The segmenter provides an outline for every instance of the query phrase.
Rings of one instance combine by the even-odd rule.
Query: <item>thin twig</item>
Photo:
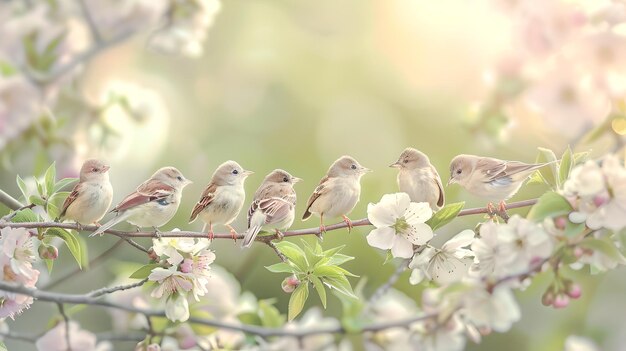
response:
[[[97,256],[90,260],[88,265],[91,269],[96,266],[117,250],[125,241],[123,237],[112,246],[108,249]],[[64,282],[71,278],[73,278],[78,274],[80,274],[87,271],[80,268],[76,268],[56,280],[52,281],[47,284],[40,287],[42,289],[47,290],[51,289]]]
[[[104,233],[115,235],[121,238],[129,238],[146,237],[150,238],[165,237],[175,237],[206,238],[206,233],[187,231],[181,231],[161,232],[157,234],[153,232],[122,231],[113,229],[108,229]],[[0,228],[8,227],[21,228],[56,228],[92,231],[97,230],[97,226],[92,225],[79,228],[77,224],[73,223],[41,222],[26,222],[22,223],[0,223]],[[307,235],[317,235],[321,232],[319,227],[315,227],[282,232],[283,237],[291,237]],[[489,213],[489,209],[481,207],[482,208],[473,208],[460,211],[457,217],[480,214],[485,214]],[[537,199],[531,199],[507,204],[507,209],[511,209],[532,206],[539,200]],[[326,231],[330,231],[347,228],[346,222],[340,222],[325,227]],[[367,226],[372,225],[367,218],[352,221],[352,227]],[[231,233],[216,233],[214,239],[232,239]],[[266,242],[268,237],[257,236],[256,241]],[[243,234],[239,234],[236,239],[243,239]]]
[[[287,260],[286,256],[279,250],[273,242],[269,241],[265,241],[266,244],[271,248],[272,248],[282,262],[286,262]]]
[[[65,312],[64,308],[63,303],[57,303],[57,307],[58,307],[60,313],[64,320],[65,332],[66,333],[65,337],[67,345],[66,351],[72,351],[71,345],[70,328],[70,322],[69,318]]]
[[[110,294],[117,291],[121,291],[130,289],[142,286],[143,285],[148,281],[148,277],[139,282],[131,284],[112,287],[103,288],[98,290],[95,290],[87,294],[86,295],[93,298],[99,297],[103,295]]]
[[[402,274],[408,267],[410,259],[403,259],[400,263],[394,272],[383,285],[380,286],[372,295],[370,299],[370,304],[378,300],[385,295],[390,288],[394,285]]]
[[[0,203],[2,203],[12,210],[17,210],[24,206],[24,205],[1,189],[0,190]]]

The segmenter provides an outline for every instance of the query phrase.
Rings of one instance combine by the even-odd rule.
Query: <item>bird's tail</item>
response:
[[[307,209],[304,213],[302,217],[302,220],[305,221],[310,218],[312,214],[308,208]]]
[[[91,234],[90,233],[89,237],[92,237],[97,235],[101,236],[104,232],[112,227],[117,224],[127,219],[130,215],[130,214],[127,210],[122,213],[117,212],[116,216],[101,226],[95,231]]]
[[[251,226],[246,232],[243,239],[241,246],[243,248],[247,248],[251,246],[252,242],[253,242],[260,231],[262,227],[260,226]]]

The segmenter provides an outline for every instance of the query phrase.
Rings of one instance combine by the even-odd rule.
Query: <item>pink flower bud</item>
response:
[[[554,223],[556,228],[560,230],[564,230],[566,226],[567,222],[566,218],[562,216],[554,219]]]
[[[553,307],[558,309],[567,307],[569,303],[569,297],[566,295],[562,294],[558,294],[555,299],[553,303]]]
[[[147,346],[146,351],[161,351],[161,348],[159,344],[156,344],[154,343]]]
[[[38,249],[39,257],[42,259],[49,259],[53,260],[57,258],[58,258],[58,250],[55,246],[43,244],[41,244]]]
[[[576,258],[580,258],[584,255],[584,251],[583,248],[579,247],[575,247],[573,251],[573,253]]]
[[[571,284],[566,292],[566,294],[570,297],[574,299],[576,299],[580,298],[582,294],[582,290],[579,284]]]
[[[192,271],[193,267],[193,260],[189,258],[187,258],[181,263],[180,268],[182,273],[189,273]]]
[[[548,289],[542,296],[542,304],[545,306],[549,306],[553,304],[555,299],[554,293],[553,293],[552,289]]]
[[[151,248],[148,253],[149,258],[153,261],[157,261],[159,258],[157,254],[155,252],[153,248]]]
[[[608,202],[608,197],[603,195],[598,195],[593,198],[593,201],[596,207],[600,207]]]
[[[282,283],[281,282],[281,286],[284,292],[288,293],[292,293],[300,283],[300,282],[295,275],[293,275],[284,279]]]

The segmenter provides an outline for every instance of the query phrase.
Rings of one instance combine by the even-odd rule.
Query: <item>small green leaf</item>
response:
[[[23,179],[18,175],[17,174],[16,181],[16,182],[24,198],[24,199],[28,199],[28,189]]]
[[[333,248],[327,250],[322,252],[322,255],[326,257],[332,257],[343,249],[347,245],[341,245],[341,246]]]
[[[541,175],[547,184],[554,188],[560,188],[560,181],[557,176],[556,163],[552,163],[551,165],[544,167],[540,168],[539,171]],[[537,163],[545,163],[557,161],[556,156],[552,150],[544,148],[538,147],[539,153],[537,159]]]
[[[555,217],[569,214],[573,210],[569,202],[562,196],[555,192],[547,192],[540,197],[537,203],[530,210],[527,216],[527,218],[536,222],[539,222],[548,217]]]
[[[586,248],[601,252],[604,255],[620,264],[626,264],[626,259],[620,252],[616,247],[615,244],[606,240],[598,239],[591,237],[589,237],[580,242],[580,246]]]
[[[75,239],[76,237],[78,244],[79,242],[81,257],[81,266],[88,270],[89,268],[89,260],[88,249],[86,240],[81,236],[76,234]]]
[[[285,321],[285,316],[281,314],[277,308],[273,304],[273,300],[259,300],[258,302],[259,308],[258,312],[261,322],[264,327],[271,328],[277,328],[283,326]]]
[[[0,351],[8,351],[7,347],[6,346],[3,341],[0,340]]]
[[[566,225],[564,231],[564,235],[567,237],[573,237],[577,236],[583,232],[586,227],[585,223],[572,223],[571,221],[567,220]]]
[[[291,295],[289,302],[288,313],[288,320],[291,321],[300,314],[308,297],[309,293],[308,283],[303,282],[295,289]]]
[[[324,286],[321,280],[315,276],[311,276],[310,279],[319,295],[321,301],[324,308],[325,309],[326,309],[327,301],[326,291]]]
[[[569,146],[568,146],[566,150],[562,156],[561,161],[559,167],[559,174],[560,184],[564,184],[564,183],[568,178],[571,171],[573,165],[572,152]]]
[[[75,259],[80,269],[82,269],[82,259],[81,246],[78,240],[72,232],[63,229],[57,228],[49,228],[44,234],[50,236],[55,236],[61,238],[65,243],[72,255]]]
[[[48,168],[45,173],[44,178],[45,182],[45,186],[47,197],[50,197],[52,194],[54,189],[56,174],[56,169],[55,162],[53,162]]]
[[[327,264],[330,265],[340,265],[354,259],[354,257],[342,254],[336,254],[329,258],[330,259]]]
[[[49,275],[51,274],[53,268],[54,262],[54,260],[50,259],[44,259],[43,261],[45,262]]]
[[[42,197],[46,195],[45,186],[43,182],[38,179],[35,179],[35,181],[39,196]]]
[[[426,222],[432,229],[433,231],[445,225],[451,221],[456,218],[459,213],[463,208],[465,203],[463,202],[459,202],[446,205],[438,211],[434,213],[432,217]]]
[[[12,217],[11,222],[17,223],[32,222],[37,222],[39,219],[38,215],[34,213],[31,209],[27,208],[19,211]]]
[[[28,198],[28,202],[29,202],[38,206],[44,207],[44,209],[46,205],[46,201],[39,195],[32,195]]]
[[[158,267],[163,267],[159,264],[148,264],[141,267],[131,274],[129,278],[134,279],[144,279],[148,277],[151,274],[152,270]]]
[[[530,175],[528,181],[527,180],[526,184],[545,184],[545,181],[541,175],[540,171],[537,170]]]
[[[271,272],[276,273],[295,273],[296,271],[295,267],[286,262],[281,262],[269,266],[265,266],[265,268]]]
[[[53,192],[56,193],[63,189],[70,184],[78,180],[78,178],[64,178],[60,180],[54,185]]]
[[[275,244],[278,249],[292,262],[301,270],[299,271],[305,271],[309,265],[306,258],[304,251],[299,247],[295,244],[288,241],[283,241]]]
[[[328,286],[335,289],[345,295],[350,297],[357,298],[354,293],[350,284],[346,277],[342,275],[337,275],[333,276],[324,276],[322,280]]]
[[[587,160],[590,153],[589,151],[584,151],[586,152],[581,152],[573,154],[572,158],[573,160],[573,166],[583,163]]]

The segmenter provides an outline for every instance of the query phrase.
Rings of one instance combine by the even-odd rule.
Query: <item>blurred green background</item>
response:
[[[71,122],[66,137],[77,145],[70,152],[47,148],[34,140],[1,171],[0,187],[13,195],[20,194],[14,181],[16,175],[33,175],[55,159],[70,176],[85,157],[101,157],[110,161],[115,204],[161,166],[173,165],[195,183],[185,189],[182,204],[175,218],[161,229],[201,230],[201,223],[187,224],[188,215],[217,165],[230,158],[256,173],[247,180],[248,201],[266,173],[280,167],[305,180],[297,185],[299,218],[308,197],[332,161],[347,153],[375,172],[364,176],[361,200],[351,215],[353,219],[365,217],[368,202],[377,202],[383,194],[397,191],[395,169],[387,168],[406,146],[415,147],[428,154],[446,183],[448,162],[455,154],[468,153],[533,162],[538,145],[561,153],[570,141],[531,118],[513,121],[498,138],[472,129],[471,105],[486,93],[481,74],[505,46],[506,28],[502,18],[485,7],[454,1],[281,1],[226,0],[205,44],[205,55],[196,60],[146,50],[144,35],[103,52],[87,65],[79,90],[96,97],[112,81],[130,81],[158,94],[146,119],[138,121],[109,116],[109,123],[117,130],[119,138],[99,149],[89,144],[92,133]],[[558,350],[568,334],[590,335],[607,350],[619,350],[626,342],[626,329],[622,312],[626,310],[624,268],[593,278],[584,273],[572,276],[583,284],[583,297],[561,311],[541,306],[540,297],[548,283],[544,276],[519,295],[523,318],[509,333],[489,335],[480,345],[469,345],[468,350]],[[268,272],[263,266],[278,262],[274,252],[261,244],[245,252],[228,240],[218,240],[211,245],[217,255],[217,263],[232,272],[246,289],[260,298],[277,297],[279,309],[286,314],[288,297],[279,287],[284,276]],[[346,245],[345,253],[357,257],[345,267],[368,280],[365,294],[371,294],[396,268],[391,264],[383,265],[384,253],[368,246],[364,238],[370,228],[357,228],[350,234],[342,230],[327,233],[323,247]],[[126,246],[109,261],[71,279],[54,291],[81,293],[107,285],[116,277],[115,261],[145,262],[145,258]],[[56,306],[36,304],[9,325],[13,330],[43,331]],[[86,329],[97,332],[110,329],[110,316],[101,309],[91,308],[76,315]],[[443,242],[463,229],[473,228],[482,216],[459,218],[438,232],[434,244]],[[467,201],[467,207],[484,206],[484,202],[465,193],[457,186],[446,187],[447,202]],[[88,239],[90,254],[95,256],[116,242],[115,236]],[[51,279],[76,267],[66,251],[62,252]],[[542,185],[527,185],[512,201],[533,198],[546,190]],[[421,290],[409,285],[407,271],[396,286],[417,300]],[[338,299],[330,298],[326,315],[339,316],[341,311]],[[33,345],[10,341],[10,350],[29,350]],[[296,220],[293,229],[317,226],[315,218],[305,223]],[[233,226],[243,232],[246,219],[243,211]],[[307,306],[319,305],[318,298],[310,298]],[[0,205],[1,214],[8,212]]]

